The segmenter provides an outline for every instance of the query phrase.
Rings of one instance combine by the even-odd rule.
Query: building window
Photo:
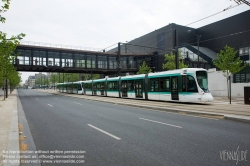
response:
[[[245,47],[245,52],[243,53],[248,54],[249,50],[249,47]]]
[[[243,48],[239,48],[239,54],[240,56],[244,55],[248,55],[249,53],[249,51],[250,47],[245,47]]]

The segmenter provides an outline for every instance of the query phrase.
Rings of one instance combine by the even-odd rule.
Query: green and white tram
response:
[[[187,69],[182,69],[166,71],[162,72],[145,74],[128,76],[109,78],[94,80],[82,81],[81,84],[83,88],[83,94],[87,95],[108,96],[113,97],[128,98],[132,98],[150,100],[174,101],[179,102],[209,102],[213,101],[213,97],[208,89],[208,78],[206,69],[196,68],[185,68]],[[66,87],[66,93],[76,93],[74,89],[74,82],[72,87],[71,83],[63,83],[58,85],[60,92],[65,92],[65,90],[60,90],[60,87]]]
[[[57,91],[67,93],[83,94],[82,82],[84,81],[80,81],[78,82],[71,82],[59,83],[56,85]]]

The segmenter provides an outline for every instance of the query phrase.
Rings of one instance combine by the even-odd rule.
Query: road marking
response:
[[[87,125],[101,132],[114,138],[118,140],[122,139],[109,133],[105,131],[94,126],[90,124]]]
[[[58,99],[56,97],[53,98]]]
[[[152,120],[141,118],[139,118],[139,119],[148,121],[157,123],[166,125],[179,128],[183,128],[182,127],[170,124],[165,123]]]
[[[39,100],[37,97],[36,100]]]
[[[74,103],[76,104],[83,105],[83,104],[75,102]]]
[[[137,107],[138,108],[143,110],[147,110],[156,112],[160,112],[165,113],[174,114],[186,116],[190,116],[200,118],[202,118],[214,120],[220,120],[215,118],[210,117],[206,117],[200,116],[191,115],[179,113],[170,112],[157,110],[152,110],[148,108],[143,108]],[[132,106],[131,106],[129,106],[134,108],[136,108]]]
[[[52,105],[48,104],[46,105],[50,105],[48,106],[53,107]]]

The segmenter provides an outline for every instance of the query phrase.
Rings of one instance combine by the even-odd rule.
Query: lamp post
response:
[[[193,32],[190,30],[188,30],[187,33],[193,33],[197,38],[197,44],[198,50],[197,54],[198,58],[198,68],[199,66],[199,53],[200,55],[199,48],[199,44],[201,36],[202,35],[198,35]]]

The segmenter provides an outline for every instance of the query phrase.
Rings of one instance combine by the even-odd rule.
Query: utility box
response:
[[[250,106],[250,86],[245,86],[244,89],[244,102],[245,104],[249,104]]]

